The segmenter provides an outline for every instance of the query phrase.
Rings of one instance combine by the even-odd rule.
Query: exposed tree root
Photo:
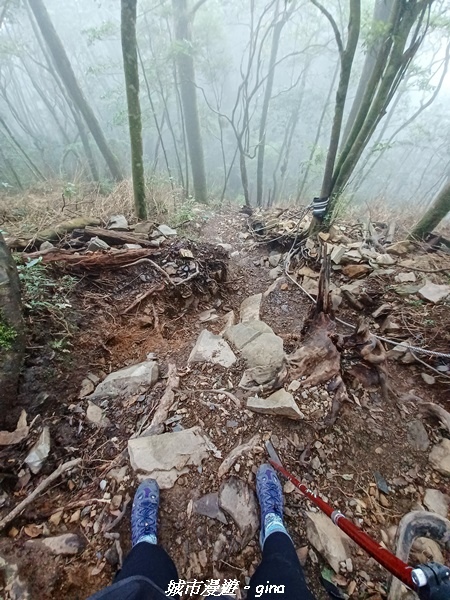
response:
[[[370,332],[367,323],[361,320],[358,324],[354,333],[348,336],[338,336],[330,299],[329,289],[330,257],[325,255],[319,279],[319,290],[317,303],[304,327],[305,337],[302,346],[288,357],[288,362],[292,376],[298,379],[305,377],[301,385],[308,386],[327,385],[329,391],[334,393],[331,410],[324,420],[323,425],[330,426],[336,421],[341,405],[348,397],[346,386],[343,379],[344,373],[350,374],[361,382],[366,387],[376,384],[381,385],[385,398],[387,394],[387,379],[385,367],[386,353],[381,343]],[[342,363],[342,354],[349,351],[357,355],[358,362],[346,370]]]

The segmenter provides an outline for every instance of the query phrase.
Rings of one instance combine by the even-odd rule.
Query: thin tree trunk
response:
[[[0,145],[0,154],[2,157],[4,162],[11,172],[20,190],[23,190],[24,188],[19,177],[17,172],[14,167],[12,163],[3,151],[2,147]]]
[[[49,56],[39,30],[30,12],[28,4],[25,4],[34,34],[47,64],[47,69],[52,76],[64,100],[68,106],[78,130],[92,178],[94,182],[99,182],[100,178],[95,158],[90,145],[89,138],[86,127],[81,114],[72,101],[58,74],[50,57]]]
[[[265,153],[266,129],[269,106],[272,94],[275,71],[275,65],[277,57],[280,39],[282,30],[287,20],[284,15],[279,22],[275,23],[273,33],[270,57],[268,68],[268,75],[265,88],[259,128],[259,139],[257,155],[257,177],[256,202],[258,207],[262,206],[263,194],[264,159]],[[275,9],[275,20],[278,18],[279,8],[278,0]]]
[[[338,62],[332,78],[328,93],[324,104],[317,128],[315,137],[308,160],[302,182],[299,188],[296,199],[297,204],[301,200],[315,153],[321,137],[323,125],[336,81],[339,71],[339,62]]]
[[[7,125],[3,118],[0,115],[0,123],[8,134],[11,140],[16,147],[24,157],[28,166],[35,176],[39,178],[45,182],[46,178],[40,170],[35,164],[24,149],[23,149],[21,145],[17,140],[12,132]]]
[[[145,182],[143,158],[142,125],[139,92],[139,76],[137,50],[136,27],[137,0],[121,0],[121,37],[128,112],[131,155],[131,166],[135,208],[137,217],[142,220],[147,219],[147,211],[145,195]]]
[[[194,59],[192,53],[191,18],[187,6],[187,0],[172,0],[175,28],[175,37],[179,44],[177,51],[176,58],[178,69],[181,95],[190,160],[193,179],[194,193],[196,201],[203,203],[207,203],[207,189],[202,139],[198,111]]]
[[[154,121],[157,131],[158,135],[158,139],[162,149],[168,174],[172,189],[173,189],[173,179],[163,138],[161,129],[162,125],[160,126],[158,121],[154,104],[151,96],[151,92],[149,82],[146,74],[144,65],[140,51],[137,45],[137,50],[142,72],[143,74],[144,81],[146,85],[147,93]],[[163,117],[164,120],[164,114]]]
[[[409,237],[411,239],[423,239],[434,230],[441,221],[450,211],[450,179],[447,179],[446,185],[444,187],[437,196],[433,203],[426,212],[414,228]]]
[[[52,23],[45,6],[42,0],[29,0],[29,4],[44,39],[48,47],[57,71],[75,105],[80,111],[84,118],[88,127],[94,138],[107,164],[113,178],[118,181],[123,178],[119,162],[112,152],[104,135],[98,120],[86,99],[81,89],[61,41]]]
[[[321,198],[327,198],[331,195],[333,184],[333,175],[339,143],[345,106],[353,62],[359,37],[361,12],[360,0],[350,0],[350,12],[348,28],[348,37],[345,50],[340,46],[341,65],[339,82],[336,95],[335,110],[322,185],[321,192]],[[317,5],[316,0],[312,2]]]
[[[360,111],[346,145],[343,150],[333,177],[333,191],[334,199],[332,203],[337,199],[347,183],[360,157],[383,115],[392,97],[411,60],[417,51],[421,39],[413,40],[405,53],[405,47],[414,23],[426,13],[426,3],[418,3],[413,6],[405,6],[402,0],[398,0],[398,13],[394,8],[393,15],[395,21],[389,38],[393,40],[389,59],[381,64],[374,70],[372,80],[374,88],[367,91],[369,103],[363,101]],[[390,46],[387,42],[384,46]],[[380,52],[380,56],[385,53]]]
[[[385,41],[386,33],[384,30],[380,31],[380,23],[384,28],[389,20],[394,0],[376,0],[373,17],[372,28],[376,28],[375,34],[377,38],[374,44],[368,49],[364,63],[363,68],[356,93],[346,124],[343,135],[341,145],[345,145],[362,103],[363,98],[368,84],[376,64],[378,55],[382,45]]]
[[[1,391],[0,398],[0,429],[12,425],[11,421],[15,421],[15,414],[11,414],[17,406],[18,385],[25,351],[25,330],[22,312],[19,279],[15,263],[1,233],[0,234],[0,387]]]

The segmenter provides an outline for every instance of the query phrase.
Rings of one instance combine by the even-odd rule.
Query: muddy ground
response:
[[[184,428],[199,424],[225,457],[235,446],[258,433],[274,442],[286,466],[381,542],[393,544],[393,528],[405,514],[422,502],[425,488],[432,487],[448,493],[449,481],[430,468],[427,451],[415,450],[408,435],[410,422],[418,417],[414,401],[400,398],[410,392],[449,409],[450,379],[438,378],[434,385],[426,385],[420,373],[428,371],[419,363],[405,365],[389,361],[389,381],[392,392],[386,402],[379,390],[352,389],[351,401],[343,406],[335,425],[325,430],[316,427],[323,414],[300,422],[256,414],[238,406],[228,397],[205,391],[225,386],[242,402],[247,395],[237,388],[244,366],[239,362],[228,371],[218,366],[195,365],[187,369],[187,358],[198,336],[205,327],[218,334],[223,327],[223,316],[232,309],[238,314],[241,302],[250,295],[265,291],[274,283],[261,261],[272,249],[263,244],[250,245],[246,237],[246,218],[233,211],[205,218],[202,226],[185,232],[199,243],[227,243],[240,254],[224,259],[226,273],[215,289],[201,290],[186,298],[163,293],[125,315],[121,314],[137,295],[147,272],[140,266],[125,272],[80,277],[71,297],[73,309],[67,317],[71,335],[63,352],[49,346],[44,322],[39,322],[30,338],[21,396],[30,419],[50,427],[53,444],[50,456],[39,476],[25,476],[21,469],[26,452],[37,436],[18,447],[1,450],[3,484],[8,497],[3,513],[35,487],[34,479],[50,473],[65,459],[82,456],[82,468],[56,482],[48,491],[33,502],[0,539],[0,554],[10,562],[17,562],[22,578],[28,583],[31,598],[81,600],[110,583],[118,566],[115,537],[107,539],[95,524],[104,509],[119,517],[128,493],[131,498],[137,482],[124,454],[128,439],[155,408],[164,391],[168,362],[175,362],[182,380],[171,413]],[[191,512],[192,501],[221,487],[216,473],[221,460],[211,456],[201,468],[179,478],[174,488],[162,492],[159,540],[173,557],[183,578],[238,578],[243,586],[261,557],[257,538],[242,549],[240,535],[231,521],[226,525]],[[82,382],[90,372],[101,378],[112,371],[143,360],[153,352],[161,366],[162,377],[145,398],[134,398],[107,409],[112,426],[102,430],[85,421],[86,401],[78,399]],[[299,288],[285,278],[263,300],[261,318],[284,340],[287,351],[295,348],[312,305]],[[399,319],[433,349],[450,351],[444,323],[449,323],[448,306],[410,306],[404,302]],[[384,598],[389,577],[375,562],[357,549],[353,555],[354,570],[338,579],[344,592],[353,589],[352,598]],[[84,541],[84,551],[72,557],[50,556],[25,544],[34,535],[76,532]],[[311,506],[296,491],[286,494],[286,524],[298,549],[308,546],[302,513]],[[254,485],[256,467],[267,458],[261,447],[239,459],[231,473]],[[308,580],[320,600],[327,597],[319,581],[323,559],[310,549],[305,568]],[[114,531],[124,554],[130,549],[129,505]],[[386,280],[374,280],[372,293],[375,303],[368,313],[387,300]],[[444,433],[435,420],[423,419],[431,444],[438,441]],[[374,485],[377,472],[388,482],[392,491],[384,498]],[[356,322],[355,310],[344,304],[337,313],[340,318]],[[220,319],[205,323],[199,321],[200,313],[214,307]],[[111,468],[128,467],[120,483],[107,476]],[[313,446],[310,465],[300,464],[300,458],[308,443]],[[104,501],[109,499],[120,494],[123,502],[116,508]],[[218,541],[222,544],[219,560],[211,560]]]

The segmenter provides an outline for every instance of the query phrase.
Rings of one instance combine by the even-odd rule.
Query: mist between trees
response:
[[[47,180],[89,180],[102,186],[132,175],[137,216],[144,219],[147,213],[146,188],[160,185],[171,186],[178,201],[192,196],[197,202],[228,201],[262,207],[278,203],[309,204],[314,196],[329,200],[325,220],[350,203],[368,205],[381,201],[397,206],[403,203],[419,214],[429,210],[418,234],[428,233],[449,210],[450,199],[450,6],[447,0],[270,0],[160,0],[75,0],[66,4],[55,0],[4,0],[0,12],[0,185],[13,193]]]

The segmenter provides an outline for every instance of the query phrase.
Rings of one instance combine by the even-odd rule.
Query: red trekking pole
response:
[[[316,494],[309,489],[283,467],[275,450],[270,442],[266,442],[266,447],[269,453],[271,465],[288,479],[305,496],[323,512],[345,533],[381,565],[411,589],[418,593],[421,600],[450,600],[450,568],[436,563],[431,563],[414,568],[404,562],[367,535],[339,511],[335,510]]]

